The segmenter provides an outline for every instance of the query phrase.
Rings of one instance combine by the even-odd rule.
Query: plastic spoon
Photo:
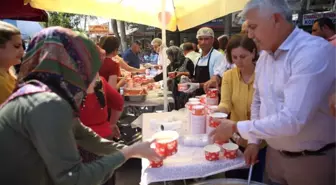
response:
[[[248,179],[248,185],[250,185],[251,181],[252,173],[253,169],[253,165],[254,164],[250,165]]]

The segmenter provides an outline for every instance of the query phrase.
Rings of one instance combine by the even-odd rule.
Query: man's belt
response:
[[[300,152],[296,152],[282,151],[284,150],[278,151],[283,155],[288,157],[292,157],[309,156],[318,156],[325,155],[325,153],[324,152],[329,150],[335,148],[336,144],[335,143],[331,143],[326,145],[325,146],[318,150],[314,151],[305,150]]]

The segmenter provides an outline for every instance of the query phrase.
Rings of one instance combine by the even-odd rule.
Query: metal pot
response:
[[[199,182],[191,185],[247,185],[247,180],[241,179],[228,179],[230,178],[226,179],[222,178],[223,179],[217,179],[209,180],[201,182]],[[267,185],[262,183],[251,181],[251,185]]]

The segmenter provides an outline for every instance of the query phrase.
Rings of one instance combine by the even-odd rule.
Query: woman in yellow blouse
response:
[[[20,64],[24,51],[22,45],[22,41],[20,31],[14,26],[5,22],[0,21],[0,105],[7,99],[14,89],[16,84],[16,80],[15,71],[13,65]]]
[[[242,34],[231,36],[226,50],[227,54],[226,56],[228,61],[235,64],[237,67],[225,72],[222,80],[221,93],[221,101],[219,105],[219,111],[230,114],[230,120],[236,121],[249,120],[251,115],[250,107],[251,107],[254,90],[253,86],[254,80],[254,74],[256,61],[258,60],[258,51],[255,42],[246,35]],[[263,176],[266,149],[265,148],[265,143],[260,144],[261,149],[258,156],[259,163],[255,164],[252,179],[256,181],[262,182]],[[232,178],[241,178],[246,179],[248,174],[248,170],[235,170],[226,173],[226,176]],[[246,140],[244,140],[238,136],[239,139],[234,138],[234,140],[239,146],[243,152],[248,145]],[[252,145],[248,147],[255,147],[255,151],[260,149]]]

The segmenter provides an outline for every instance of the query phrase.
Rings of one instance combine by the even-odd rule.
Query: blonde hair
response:
[[[12,25],[8,23],[1,21],[0,22],[0,47],[10,40],[11,40],[12,36],[19,35],[21,34],[19,29]]]
[[[17,79],[17,76],[16,71],[14,67],[15,66],[11,66],[9,69],[8,73],[13,77],[16,79]]]
[[[12,39],[12,36],[19,35],[21,34],[19,29],[12,25],[8,23],[1,21],[0,22],[0,47],[4,47],[5,43]],[[16,74],[15,69],[12,65],[9,69],[9,74],[16,78]]]
[[[151,42],[151,45],[157,44],[159,46],[163,45],[162,44],[162,39],[158,38],[154,38]]]

